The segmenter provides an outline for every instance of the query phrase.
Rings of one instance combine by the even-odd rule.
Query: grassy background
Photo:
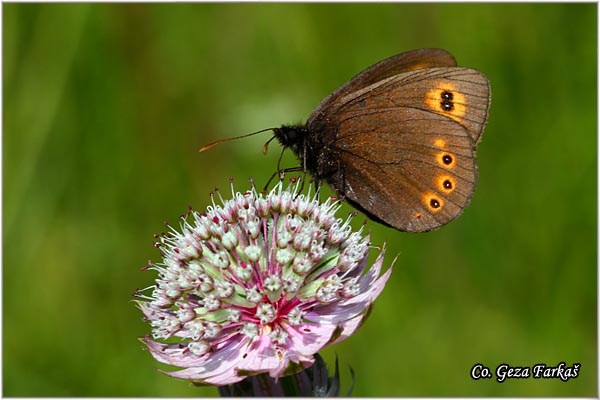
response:
[[[164,219],[174,223],[189,204],[203,210],[215,185],[227,190],[230,175],[242,191],[250,175],[263,184],[275,167],[279,149],[274,144],[266,158],[260,151],[269,134],[226,144],[199,155],[196,150],[206,142],[281,124],[304,121],[323,97],[367,66],[396,53],[422,47],[442,47],[454,54],[460,65],[474,67],[488,74],[493,94],[490,120],[478,151],[480,175],[472,203],[463,216],[442,229],[426,234],[406,234],[371,223],[373,243],[389,243],[389,260],[400,253],[395,269],[368,322],[354,337],[322,353],[329,362],[339,354],[345,387],[348,383],[347,364],[356,369],[356,396],[597,396],[597,247],[597,75],[596,4],[75,4],[3,4],[3,375],[4,396],[214,396],[215,388],[197,388],[155,372],[157,364],[135,339],[150,330],[130,301],[133,290],[151,284],[155,275],[138,270],[148,259],[159,260],[151,235],[162,231]],[[473,381],[468,374],[473,364],[527,366],[556,363],[581,363],[580,376],[566,383],[556,380]],[[297,164],[289,154],[284,165]]]

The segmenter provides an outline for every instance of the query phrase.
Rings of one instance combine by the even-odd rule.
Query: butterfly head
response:
[[[287,147],[291,149],[297,154],[302,154],[305,145],[305,141],[308,134],[308,130],[305,126],[297,125],[284,125],[279,128],[274,128],[273,131],[275,136],[280,143],[283,147]]]

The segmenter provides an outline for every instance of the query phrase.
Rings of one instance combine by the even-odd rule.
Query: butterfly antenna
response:
[[[260,130],[255,132],[235,137],[227,138],[215,141],[208,144],[204,146],[199,149],[199,152],[203,152],[221,143],[230,141],[244,138],[268,131],[272,131],[276,128],[268,128],[266,129]]]

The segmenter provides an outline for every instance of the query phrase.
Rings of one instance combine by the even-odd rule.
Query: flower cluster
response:
[[[341,341],[355,332],[366,317],[371,304],[381,292],[391,272],[391,268],[381,275],[384,249],[370,268],[366,268],[369,249],[369,237],[362,237],[362,229],[353,233],[349,219],[345,220],[334,217],[340,203],[329,198],[322,203],[317,195],[299,194],[297,183],[284,189],[281,182],[266,196],[253,189],[245,193],[234,193],[232,199],[209,207],[206,213],[191,212],[182,221],[180,230],[173,229],[159,237],[157,244],[163,256],[162,262],[148,266],[159,274],[150,297],[139,292],[138,306],[152,326],[152,335],[142,339],[156,360],[185,369],[165,374],[203,384],[224,385],[238,382],[251,375],[266,373],[275,378],[295,373],[311,365],[317,352],[326,346]]]

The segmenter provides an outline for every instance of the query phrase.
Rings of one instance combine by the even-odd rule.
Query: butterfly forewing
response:
[[[434,67],[452,67],[456,66],[456,61],[452,55],[446,51],[441,49],[420,49],[396,55],[381,61],[361,72],[324,99],[315,110],[309,118],[307,124],[310,124],[312,120],[327,112],[327,108],[337,99],[388,78],[405,72]]]
[[[377,110],[396,107],[406,107],[415,108],[435,113],[451,119],[464,126],[475,143],[479,140],[487,119],[490,100],[489,80],[480,72],[473,69],[453,67],[451,68],[432,68],[404,73],[383,80],[339,99],[331,108],[337,114],[344,114],[355,111]]]

